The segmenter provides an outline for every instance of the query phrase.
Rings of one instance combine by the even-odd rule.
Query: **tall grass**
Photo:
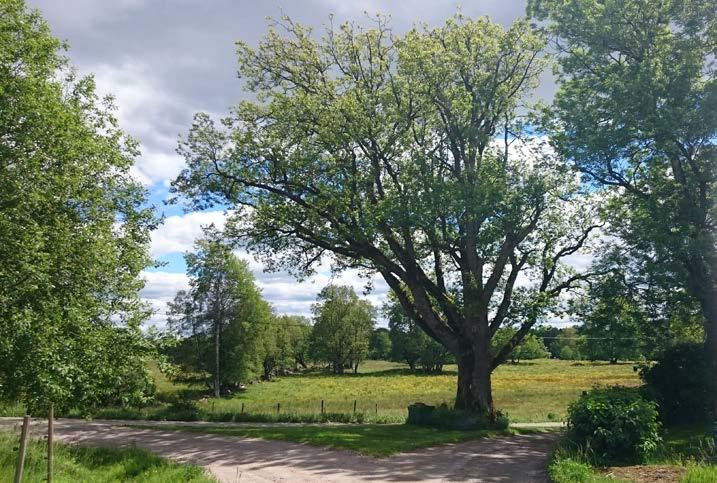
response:
[[[241,422],[344,422],[393,423],[406,421],[408,405],[418,402],[436,405],[444,403],[452,405],[456,392],[457,371],[455,366],[447,366],[442,374],[428,374],[410,371],[405,364],[383,361],[368,361],[359,367],[359,374],[335,375],[316,370],[301,374],[282,376],[271,381],[249,384],[246,390],[236,394],[216,399],[209,396],[206,388],[170,382],[155,366],[150,366],[157,388],[157,403],[145,408],[101,408],[91,415],[96,418],[123,419],[236,421]],[[617,364],[546,360],[538,360],[499,366],[492,380],[496,407],[508,415],[513,422],[539,422],[563,420],[569,403],[596,384],[634,386],[641,384],[632,364]],[[22,409],[16,406],[9,415],[22,415]],[[62,416],[82,417],[83,413],[71,412]]]
[[[115,482],[178,483],[210,483],[216,481],[205,473],[203,469],[197,466],[175,463],[139,449],[118,449],[74,446],[56,444],[54,456],[54,482],[59,483],[67,483],[90,482],[94,483]],[[31,440],[28,445],[23,482],[30,483],[46,481],[46,444],[37,440]],[[5,482],[13,481],[16,466],[18,439],[17,435],[9,432],[0,432],[0,481]]]
[[[405,365],[380,361],[369,361],[361,367],[359,374],[335,375],[317,372],[281,377],[272,381],[250,384],[246,390],[233,396],[220,398],[195,398],[201,419],[223,420],[233,415],[236,421],[288,421],[299,416],[304,420],[315,421],[321,419],[321,401],[324,400],[324,413],[353,415],[356,400],[356,411],[366,422],[399,422],[406,419],[408,405],[419,401],[430,404],[452,403],[456,392],[457,371],[455,366],[447,366],[443,374],[425,374],[408,370]],[[507,413],[514,422],[538,422],[562,420],[565,416],[567,405],[595,384],[636,386],[641,382],[630,364],[611,365],[606,363],[594,363],[551,360],[537,360],[514,365],[509,364],[498,367],[492,379],[496,407]],[[162,383],[165,390],[161,397],[168,401],[172,391],[171,386]],[[176,388],[175,395],[186,392],[187,388]],[[150,415],[155,410],[149,409],[144,412]]]

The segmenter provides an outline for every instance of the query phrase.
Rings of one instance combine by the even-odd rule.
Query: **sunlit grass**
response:
[[[322,399],[327,412],[352,412],[355,400],[358,412],[392,418],[399,420],[405,418],[408,405],[419,401],[430,404],[452,403],[455,395],[457,374],[455,366],[448,366],[440,376],[412,373],[402,364],[371,361],[363,366],[360,374],[339,376],[317,373],[282,377],[274,381],[252,384],[243,392],[234,396],[203,401],[199,405],[202,410],[216,413],[239,412],[243,402],[245,413],[276,413],[278,402],[281,412],[310,414],[320,412]],[[503,365],[496,370],[492,381],[496,407],[508,413],[514,422],[539,422],[564,419],[568,404],[596,384],[636,386],[641,383],[631,364],[612,365],[605,363],[575,363],[571,361],[539,360],[515,365]]]
[[[126,482],[161,483],[208,483],[216,481],[207,475],[202,468],[196,466],[176,463],[159,457],[140,449],[120,449],[73,446],[62,444],[56,444],[54,454],[54,464],[53,481],[57,483],[75,483],[79,482],[106,483],[119,481]],[[38,440],[29,441],[25,465],[23,483],[38,483],[46,480],[46,444]],[[13,481],[16,466],[18,439],[17,435],[9,432],[0,432],[0,482]]]

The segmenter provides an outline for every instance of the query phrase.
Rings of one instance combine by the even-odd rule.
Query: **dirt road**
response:
[[[56,438],[65,442],[92,445],[121,446],[137,446],[169,458],[204,466],[222,482],[376,482],[411,481],[434,482],[459,481],[490,482],[546,482],[544,470],[558,434],[548,433],[486,439],[419,450],[378,459],[360,455],[354,452],[324,449],[308,445],[285,442],[155,429],[128,428],[111,421],[90,421],[61,419],[56,422]],[[0,427],[17,424],[17,420],[0,420]],[[39,421],[35,423],[35,431],[44,431],[44,423]]]

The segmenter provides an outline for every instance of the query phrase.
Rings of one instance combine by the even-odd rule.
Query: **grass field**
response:
[[[455,366],[447,366],[441,375],[432,375],[410,372],[404,364],[382,361],[368,361],[359,368],[359,374],[332,375],[318,371],[278,378],[272,381],[250,384],[246,390],[233,396],[218,399],[204,397],[206,390],[170,382],[154,367],[150,368],[155,378],[158,396],[156,405],[141,409],[104,409],[93,415],[97,418],[136,419],[192,419],[262,421],[297,421],[320,422],[326,420],[350,422],[403,422],[407,414],[407,406],[415,402],[452,404],[455,395],[457,375]],[[512,422],[539,422],[563,420],[569,403],[595,385],[616,385],[635,386],[641,383],[632,363],[617,364],[564,361],[560,360],[537,360],[500,366],[493,375],[493,389],[496,408],[508,413]],[[0,415],[17,416],[22,415],[22,407],[0,408]],[[177,400],[193,401],[199,410],[189,410],[177,406]],[[320,411],[323,399],[326,417],[322,419]],[[357,417],[353,416],[354,400],[357,405]]]
[[[404,365],[379,361],[369,361],[361,367],[359,374],[339,376],[317,373],[283,377],[273,381],[253,384],[245,391],[233,397],[203,400],[198,404],[202,411],[219,413],[240,412],[243,403],[245,413],[258,413],[275,414],[279,403],[281,413],[308,414],[319,413],[323,399],[326,412],[352,413],[355,399],[358,412],[390,421],[405,420],[408,405],[419,401],[430,404],[452,403],[455,394],[457,374],[455,366],[448,366],[442,375],[411,373]],[[597,384],[634,386],[641,383],[631,364],[583,363],[555,360],[537,360],[514,365],[503,365],[496,370],[493,379],[493,386],[496,408],[507,412],[513,422],[540,422],[563,419],[568,405],[586,390]],[[172,387],[160,379],[160,387],[167,391]]]
[[[204,433],[287,441],[309,444],[328,448],[352,450],[369,456],[380,457],[425,447],[466,441],[488,437],[530,433],[539,430],[450,430],[411,426],[399,424],[393,425],[288,426],[272,427],[213,427],[161,426],[162,430],[173,430],[189,432]],[[154,428],[150,425],[133,425],[139,428]]]
[[[215,482],[200,467],[171,462],[139,449],[115,449],[72,446],[57,444],[55,448],[53,481],[57,483],[71,483],[82,482],[105,483],[120,481],[125,482],[168,483],[208,483]],[[46,446],[41,441],[33,440],[28,445],[23,482],[33,483],[46,481]],[[0,483],[13,481],[16,465],[18,438],[16,434],[3,431],[0,435]]]

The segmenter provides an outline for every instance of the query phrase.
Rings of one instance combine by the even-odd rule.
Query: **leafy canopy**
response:
[[[174,193],[187,195],[195,208],[221,204],[240,209],[229,229],[233,236],[242,240],[272,268],[284,268],[299,274],[310,273],[326,254],[333,257],[336,268],[354,267],[381,274],[406,310],[427,334],[456,354],[487,353],[486,341],[508,317],[525,325],[507,345],[515,345],[559,293],[582,278],[566,269],[560,259],[582,249],[593,227],[589,204],[577,194],[575,180],[523,125],[517,113],[535,85],[546,61],[539,57],[545,40],[523,20],[506,29],[483,18],[472,20],[457,15],[436,29],[413,29],[401,37],[391,34],[384,18],[376,18],[374,28],[366,29],[347,24],[329,29],[319,41],[310,30],[287,19],[275,23],[256,49],[238,41],[240,75],[254,100],[242,102],[219,126],[206,114],[198,114],[188,136],[179,146],[188,166],[173,183]],[[519,272],[532,282],[514,291]],[[494,366],[511,350],[495,355]]]
[[[38,12],[28,10],[21,0],[0,1],[0,191],[0,397],[7,400],[22,400],[33,411],[53,403],[60,409],[70,406],[84,409],[101,404],[141,403],[151,394],[152,384],[144,364],[150,348],[140,332],[140,324],[150,314],[137,295],[143,284],[138,274],[152,262],[148,255],[149,233],[157,221],[146,205],[146,191],[132,179],[129,171],[138,153],[136,144],[119,129],[111,98],[98,98],[92,77],[76,78],[63,54],[64,46],[53,37]]]

